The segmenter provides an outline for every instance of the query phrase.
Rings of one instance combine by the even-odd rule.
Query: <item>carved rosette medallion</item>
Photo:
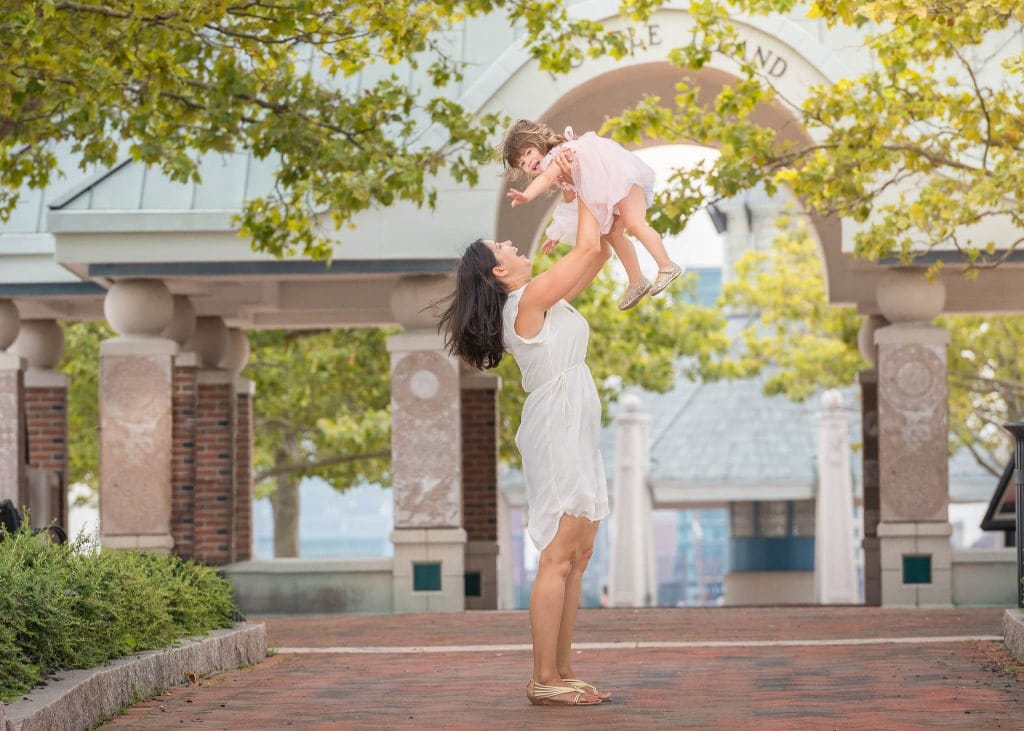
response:
[[[172,416],[171,409],[171,371],[169,358],[131,357],[104,357],[101,364],[101,445],[104,491],[111,499],[100,500],[104,535],[135,534],[161,534],[169,532]]]
[[[947,463],[948,401],[944,348],[911,343],[881,348],[880,357],[879,384],[879,419],[880,497],[882,520],[946,520],[948,500],[948,467]]]
[[[392,374],[392,462],[396,527],[458,527],[461,523],[461,437],[459,380],[456,364],[436,350],[394,354]]]

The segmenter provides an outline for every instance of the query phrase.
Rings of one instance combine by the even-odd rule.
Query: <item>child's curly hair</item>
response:
[[[556,133],[546,124],[524,119],[520,119],[505,132],[500,149],[501,158],[504,166],[504,177],[511,179],[517,179],[526,175],[517,167],[517,161],[527,147],[537,147],[543,156],[554,147],[565,142],[565,137]]]

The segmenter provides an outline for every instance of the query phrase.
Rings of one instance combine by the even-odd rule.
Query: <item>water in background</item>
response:
[[[365,484],[340,492],[319,478],[306,478],[300,485],[300,507],[299,544],[300,558],[360,558],[391,557],[394,551],[389,537],[393,527],[392,492],[374,484]],[[265,498],[253,501],[253,519],[254,559],[273,559],[273,522],[270,501]]]

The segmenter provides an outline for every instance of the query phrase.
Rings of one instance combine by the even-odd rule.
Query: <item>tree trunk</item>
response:
[[[276,478],[276,490],[271,496],[274,530],[274,558],[293,558],[299,556],[299,509],[300,505],[299,488],[299,481],[289,475],[282,475]]]

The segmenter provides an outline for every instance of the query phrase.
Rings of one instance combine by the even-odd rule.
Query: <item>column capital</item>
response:
[[[7,298],[0,298],[0,353],[14,342],[17,337],[20,326],[20,315],[16,306],[12,300]]]
[[[70,378],[62,372],[46,369],[30,367],[25,371],[24,384],[26,388],[60,388],[65,389],[69,388],[70,382]]]
[[[460,388],[463,390],[500,390],[502,383],[500,377],[491,373],[481,371],[471,367],[466,367],[463,363],[463,367],[460,370]]]
[[[874,334],[874,341],[876,345],[897,345],[914,343],[925,345],[940,345],[944,346],[949,343],[950,336],[948,331],[944,328],[917,322],[894,323],[894,324],[878,329]]]
[[[21,371],[25,369],[27,365],[25,359],[15,354],[7,352],[0,351],[0,371]]]
[[[386,342],[388,353],[418,351],[445,351],[443,336],[433,329],[416,329],[389,336]]]

